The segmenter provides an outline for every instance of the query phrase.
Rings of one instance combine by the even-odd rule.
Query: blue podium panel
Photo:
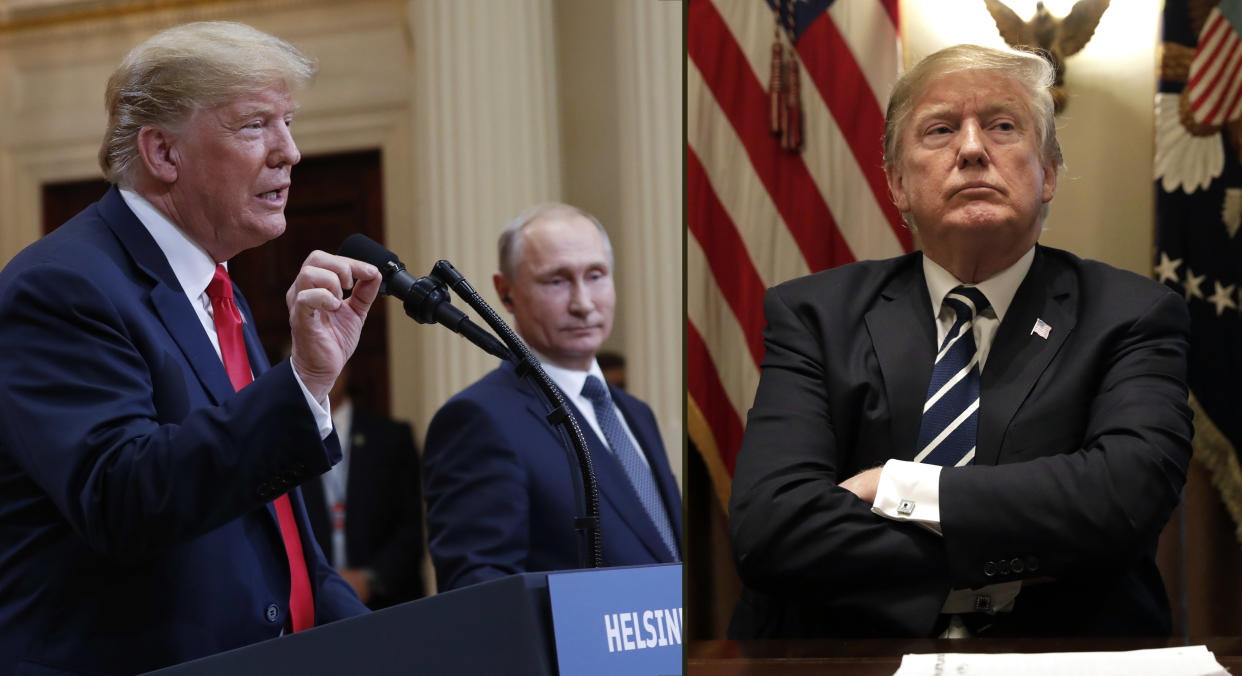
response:
[[[680,564],[592,570],[546,574],[560,676],[664,676],[682,673],[682,568]]]
[[[430,676],[460,676],[468,674],[501,674],[519,676],[555,676],[546,573],[528,573],[482,583],[230,651],[153,672],[162,676],[250,675],[296,674],[300,676],[416,674]]]

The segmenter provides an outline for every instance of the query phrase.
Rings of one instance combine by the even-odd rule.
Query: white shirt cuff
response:
[[[320,402],[315,401],[311,394],[298,375],[296,369],[290,369],[293,373],[295,379],[303,394],[308,406],[314,417],[319,431],[321,440],[330,435],[333,429],[333,423],[330,412],[330,405],[329,398],[325,395],[324,399]]]
[[[886,462],[880,476],[872,511],[878,515],[894,520],[915,522],[939,534],[940,530],[939,497],[939,477],[941,466],[890,459]]]
[[[985,586],[977,589],[954,589],[948,594],[940,613],[951,614],[958,614],[976,612],[995,613],[1012,611],[1015,602],[1023,583],[1019,580]]]

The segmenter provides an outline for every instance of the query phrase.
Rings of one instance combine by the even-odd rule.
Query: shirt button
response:
[[[267,605],[265,614],[267,621],[271,623],[275,623],[279,617],[280,611],[278,606],[274,603]]]

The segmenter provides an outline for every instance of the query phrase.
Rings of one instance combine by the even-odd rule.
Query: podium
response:
[[[680,673],[680,564],[658,566],[521,574],[462,588],[152,672],[160,676],[202,676],[224,674],[297,674],[301,676],[351,674],[418,674],[422,675],[501,674],[517,676],[555,676],[558,672],[557,647],[558,633],[564,650],[572,641],[576,661],[584,650],[602,654],[605,661],[612,645],[602,629],[581,620],[583,613],[595,618],[599,604],[626,593],[626,588],[656,577],[677,580],[677,633],[674,647],[671,633],[660,627],[669,646],[659,646],[663,651],[676,650],[677,670],[661,669],[658,673]],[[572,595],[561,591],[555,604],[549,587],[573,589]],[[632,631],[625,645],[631,648],[643,639]],[[580,637],[585,630],[600,634],[602,639]],[[609,621],[616,625],[616,614],[629,609],[619,607]],[[623,666],[616,673],[641,673]],[[666,587],[662,595],[667,606],[670,594]],[[562,622],[554,626],[554,607]],[[612,673],[606,665],[594,673]]]

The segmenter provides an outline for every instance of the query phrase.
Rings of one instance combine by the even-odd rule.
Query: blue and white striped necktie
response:
[[[976,288],[960,286],[951,291],[942,302],[955,311],[956,319],[937,353],[922,418],[915,461],[946,466],[963,466],[972,463],[975,455],[980,372],[973,328],[975,317],[990,306],[986,296]]]

